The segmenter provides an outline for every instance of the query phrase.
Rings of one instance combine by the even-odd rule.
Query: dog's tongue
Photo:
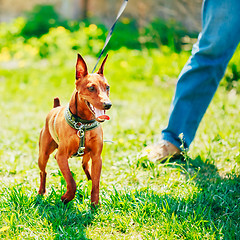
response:
[[[107,115],[105,115],[105,110],[101,110],[96,108],[94,108],[95,113],[95,117],[98,119],[103,120],[110,120],[110,117]]]
[[[110,120],[110,117],[107,115],[102,115],[98,117],[98,119],[103,120]]]

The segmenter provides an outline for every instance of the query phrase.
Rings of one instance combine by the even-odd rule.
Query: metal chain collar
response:
[[[88,131],[92,130],[99,126],[101,124],[95,120],[85,120],[73,114],[70,110],[69,105],[68,105],[65,110],[64,115],[65,119],[68,124],[68,125],[77,130],[77,135],[80,139],[79,147],[77,153],[76,153],[72,156],[77,156],[75,157],[81,156],[84,154],[85,146],[85,132]]]

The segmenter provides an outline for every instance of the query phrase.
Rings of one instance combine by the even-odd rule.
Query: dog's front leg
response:
[[[76,183],[71,173],[68,162],[68,157],[66,157],[66,155],[61,153],[61,151],[58,151],[56,155],[56,159],[60,169],[67,184],[67,190],[65,194],[61,197],[61,199],[64,203],[68,203],[70,201],[75,197],[76,187]]]
[[[100,154],[96,155],[93,155],[91,156],[92,160],[91,173],[92,185],[91,198],[91,202],[93,206],[98,205],[99,201],[99,192],[100,178],[102,166],[102,159]]]

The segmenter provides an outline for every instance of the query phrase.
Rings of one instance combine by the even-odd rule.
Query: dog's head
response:
[[[111,108],[112,104],[109,98],[109,93],[110,87],[106,79],[103,74],[105,62],[106,62],[108,56],[107,54],[99,69],[96,73],[89,74],[88,71],[87,66],[84,60],[80,54],[78,56],[76,66],[76,79],[75,83],[77,92],[78,92],[80,98],[83,99],[87,106],[94,116],[97,121],[101,122],[105,120],[109,120],[109,116],[105,115],[105,111]]]

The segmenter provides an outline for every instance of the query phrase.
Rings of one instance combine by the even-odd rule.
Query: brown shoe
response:
[[[163,161],[168,159],[166,158],[174,157],[180,155],[181,152],[179,148],[176,147],[176,146],[169,142],[164,140],[163,139],[160,143],[148,146],[144,149],[144,152],[148,159],[152,161],[156,161],[165,162]]]

